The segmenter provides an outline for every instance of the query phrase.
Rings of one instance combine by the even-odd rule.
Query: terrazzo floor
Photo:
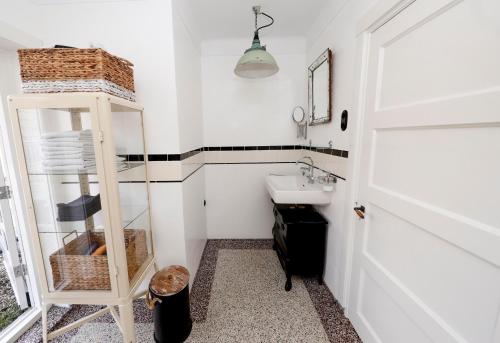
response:
[[[316,281],[294,277],[292,290],[286,293],[284,289],[285,277],[276,254],[271,248],[271,240],[208,240],[191,292],[191,310],[194,323],[192,333],[186,342],[192,343],[241,342],[315,342],[355,343],[361,342],[342,309],[325,286],[318,285]],[[52,342],[70,342],[74,343],[95,342],[121,343],[121,334],[109,314],[60,337]],[[89,313],[96,311],[101,306],[73,306],[69,308],[53,307],[49,314],[49,326],[53,329],[63,326]],[[137,342],[154,342],[152,335],[153,329],[151,314],[144,304],[144,300],[137,300],[134,304],[135,323]],[[38,321],[18,342],[41,342],[40,323]]]

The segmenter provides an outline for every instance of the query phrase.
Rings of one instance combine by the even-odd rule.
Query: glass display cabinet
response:
[[[42,315],[44,343],[98,316],[109,312],[115,319],[122,332],[124,342],[135,342],[132,300],[143,295],[138,289],[142,281],[155,266],[150,217],[148,172],[142,119],[144,110],[141,105],[103,93],[63,93],[59,94],[33,94],[8,97],[15,145],[21,176],[30,233],[42,291]],[[47,333],[47,310],[51,304],[101,304],[107,306],[100,311],[57,331]]]

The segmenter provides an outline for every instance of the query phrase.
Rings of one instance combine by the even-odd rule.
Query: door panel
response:
[[[423,21],[416,22],[411,28],[393,39],[384,43],[384,51],[382,77],[383,81],[380,86],[380,108],[444,97],[497,86],[500,75],[497,57],[500,53],[500,44],[491,44],[498,40],[497,34],[500,30],[500,20],[486,17],[490,13],[500,13],[500,2],[493,1],[476,4],[472,1],[464,1],[429,16]],[[485,53],[484,46],[488,44],[488,53]],[[479,68],[473,67],[478,63],[482,63]]]
[[[492,163],[489,168],[484,168],[484,162],[495,156],[500,156],[500,126],[459,127],[453,126],[426,127],[392,130],[378,130],[374,144],[375,159],[372,180],[373,185],[410,197],[418,201],[447,210],[490,225],[500,222],[500,211],[492,211],[492,207],[485,204],[500,204],[500,183],[484,182],[484,180],[493,180],[500,175],[500,163]],[[475,206],[482,203],[486,206]]]
[[[359,202],[366,207],[365,219],[357,224],[351,302],[355,305],[352,320],[364,342],[447,342],[500,343],[500,212],[495,208],[500,202],[500,71],[500,3],[496,0],[417,0],[370,36],[370,41],[359,197]]]
[[[361,289],[359,310],[363,315],[364,322],[372,326],[378,330],[372,332],[376,338],[376,342],[394,342],[417,343],[431,343],[432,341],[425,334],[401,308],[398,304],[387,292],[384,288],[371,277],[369,273],[364,273],[362,277],[362,285]],[[382,316],[380,312],[387,314]],[[382,330],[378,328],[387,328]]]
[[[372,205],[370,214],[372,218],[367,233],[366,255],[374,261],[385,268],[387,273],[405,285],[411,285],[411,292],[424,303],[430,305],[432,311],[441,318],[446,318],[450,326],[457,327],[470,328],[474,330],[469,336],[474,337],[481,337],[482,333],[491,333],[496,324],[496,316],[500,299],[500,274],[496,267],[458,247],[442,239],[438,239],[430,233],[403,219],[377,207]],[[469,294],[487,294],[492,296],[484,297],[473,297]],[[488,342],[484,336],[480,342]]]

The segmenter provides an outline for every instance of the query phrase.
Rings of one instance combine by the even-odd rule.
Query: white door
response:
[[[20,256],[22,253],[18,242],[11,209],[11,192],[6,180],[3,168],[5,164],[5,152],[2,145],[0,149],[0,248],[2,252],[3,262],[11,285],[18,303],[21,309],[26,309],[29,305],[27,294],[27,288],[25,282],[26,268],[22,263]],[[0,99],[0,111],[2,111],[2,105]],[[0,133],[0,142],[3,142],[2,138]]]
[[[359,219],[356,234],[350,314],[354,325],[364,342],[404,343],[449,342],[500,343],[500,0],[418,0],[370,35],[361,168],[362,174],[359,180],[359,205],[365,206],[365,219]]]

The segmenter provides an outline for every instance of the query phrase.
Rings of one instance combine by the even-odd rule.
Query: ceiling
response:
[[[209,0],[179,0],[183,12],[189,11],[189,16],[194,16],[193,20],[196,24],[200,38],[204,40],[211,39],[242,38],[251,38],[254,27],[254,15],[251,6],[262,5],[261,10],[275,18],[275,24],[263,30],[263,36],[305,36],[313,23],[317,19],[325,5],[332,0]],[[259,16],[259,25],[269,23],[267,18]]]

